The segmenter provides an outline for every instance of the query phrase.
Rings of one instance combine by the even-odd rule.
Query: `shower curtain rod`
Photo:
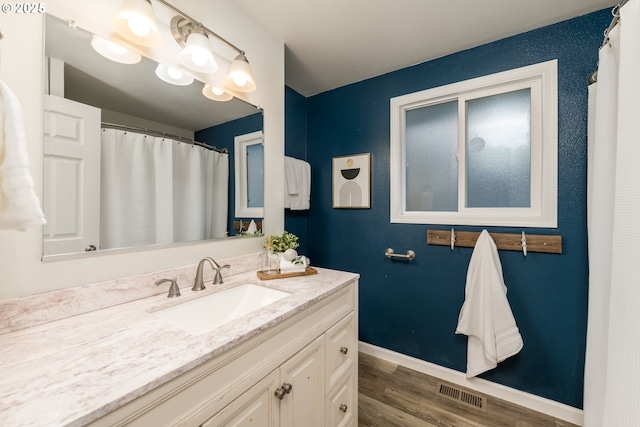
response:
[[[132,131],[140,133],[144,133],[153,136],[159,136],[176,140],[180,142],[184,142],[189,144],[196,145],[224,154],[228,154],[228,148],[220,148],[196,141],[192,139],[183,137],[179,135],[170,134],[162,131],[158,131],[145,128],[128,125],[117,124],[115,123],[101,122],[102,128],[108,128],[127,131]]]
[[[621,2],[614,6],[611,12],[613,16],[609,26],[604,32],[604,39],[602,44],[600,48],[601,48],[608,44],[609,40],[609,34],[612,29],[619,23],[620,19],[620,8],[626,4],[630,0],[621,0]],[[597,70],[589,75],[588,81],[589,85],[593,83],[597,82]]]

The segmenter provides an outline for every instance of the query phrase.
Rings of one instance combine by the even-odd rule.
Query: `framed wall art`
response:
[[[333,208],[370,208],[370,196],[371,176],[370,172],[371,162],[371,153],[334,157],[332,161],[332,182]]]

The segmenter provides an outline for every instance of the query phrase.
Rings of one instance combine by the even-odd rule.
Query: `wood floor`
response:
[[[359,352],[359,420],[358,427],[532,427],[578,427],[573,424],[522,407],[502,400],[487,396],[483,410],[465,404],[436,394],[438,379],[386,361]]]

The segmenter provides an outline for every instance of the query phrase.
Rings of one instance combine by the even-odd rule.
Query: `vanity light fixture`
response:
[[[95,51],[104,57],[115,62],[126,64],[135,64],[141,61],[141,55],[131,51],[124,46],[98,36],[94,35],[91,41],[91,45]]]
[[[188,34],[181,32],[179,38],[175,38],[183,48],[178,58],[183,65],[194,71],[206,74],[217,72],[217,64],[212,53],[208,37],[203,28],[203,27],[190,24],[187,20],[179,16],[172,18],[171,25],[172,30],[175,28],[189,33]]]
[[[205,26],[187,15],[164,0],[155,0],[166,6],[178,15],[171,20],[170,26],[173,37],[180,46],[184,47],[184,51],[180,56],[183,64],[191,69],[208,74],[214,73],[216,71],[204,71],[193,67],[182,60],[182,56],[189,47],[192,37],[196,35],[194,43],[203,49],[199,52],[204,52],[204,39],[206,42],[207,50],[211,55],[212,60],[211,46],[209,38],[215,38],[222,42],[237,52],[238,54],[231,66],[229,74],[225,80],[225,88],[235,91],[242,92],[252,92],[256,90],[256,85],[252,75],[251,70],[245,52]],[[199,56],[200,62],[204,62],[205,56]],[[192,61],[196,57],[188,51]]]
[[[150,0],[124,0],[122,9],[119,12],[113,19],[112,24],[117,33],[126,39],[139,45],[150,47],[160,46],[162,43],[162,37],[159,32],[154,12]]]
[[[181,86],[185,86],[189,85],[194,81],[193,77],[180,71],[160,63],[156,68],[155,72],[158,77],[165,82],[174,85]]]
[[[232,64],[228,75],[225,80],[225,85],[234,91],[245,92],[252,92],[256,90],[256,85],[253,79],[249,63],[243,52],[237,55]]]

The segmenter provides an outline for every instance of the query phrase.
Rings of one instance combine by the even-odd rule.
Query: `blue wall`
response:
[[[559,216],[557,230],[525,230],[532,233],[558,234],[563,236],[563,255],[531,253],[526,257],[517,252],[500,251],[509,300],[524,340],[523,351],[481,376],[486,379],[576,407],[582,407],[588,283],[586,232],[586,149],[587,77],[597,67],[597,52],[611,17],[609,9],[522,34],[310,97],[305,104],[287,90],[287,118],[299,108],[306,108],[307,155],[312,167],[312,205],[308,215],[308,232],[302,236],[313,264],[360,273],[360,340],[460,371],[466,371],[466,337],[453,334],[464,298],[465,277],[472,250],[463,248],[450,249],[426,244],[426,229],[447,229],[451,227],[389,223],[389,170],[390,98],[409,93],[549,60],[557,59],[559,68]],[[368,152],[372,154],[372,208],[367,210],[331,209],[331,157]],[[393,262],[382,255],[387,246],[399,251],[414,250],[418,257],[413,263]],[[494,228],[488,231],[520,233],[520,229]],[[458,227],[459,230],[482,230],[477,227]],[[287,133],[287,152],[293,152]]]
[[[307,99],[289,87],[285,87],[285,155],[303,160],[307,160],[307,145],[306,141],[307,123],[307,112],[306,107]],[[307,245],[308,239],[306,238],[307,234],[308,214],[308,210],[298,211],[285,209],[285,230],[290,232],[298,236],[300,245],[297,250],[301,254],[308,255],[308,250]]]
[[[228,217],[228,229],[230,235],[234,234],[233,229],[233,225],[235,206],[235,201],[234,138],[237,136],[261,130],[263,130],[263,114],[261,112],[219,125],[214,126],[195,132],[195,139],[200,142],[220,148],[227,148],[229,151],[229,193],[228,200],[229,204]]]

